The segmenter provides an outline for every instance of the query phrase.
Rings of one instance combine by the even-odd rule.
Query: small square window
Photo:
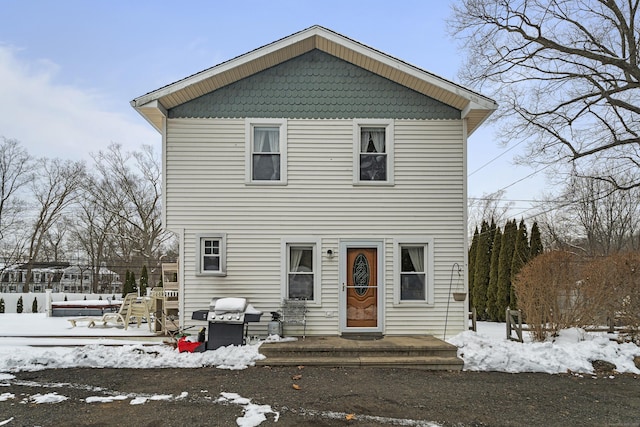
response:
[[[226,256],[225,252],[226,242],[226,234],[213,234],[211,235],[199,235],[197,238],[197,275],[216,275],[220,276],[226,275]]]
[[[203,271],[220,271],[220,239],[202,239],[203,247]]]

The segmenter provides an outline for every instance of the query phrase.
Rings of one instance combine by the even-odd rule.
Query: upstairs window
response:
[[[255,181],[280,181],[281,159],[279,143],[279,127],[267,127],[261,126],[252,128],[254,132],[252,162],[252,179]]]
[[[360,181],[387,181],[387,157],[385,141],[386,132],[384,128],[368,127],[362,127],[360,131]]]
[[[287,162],[286,149],[286,121],[273,119],[264,119],[257,121],[247,119],[246,142],[247,152],[246,161],[247,165],[246,176],[246,182],[253,184],[286,184],[286,166]]]
[[[366,185],[393,184],[393,139],[393,121],[379,121],[361,120],[354,123],[354,183]]]

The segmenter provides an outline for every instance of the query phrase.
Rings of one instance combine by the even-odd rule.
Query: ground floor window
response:
[[[283,279],[285,286],[283,297],[287,299],[304,299],[310,301],[319,301],[319,285],[320,281],[319,277],[320,267],[319,242],[312,240],[307,241],[296,238],[294,239],[283,239],[283,265],[285,273]]]
[[[198,275],[226,275],[226,234],[208,234],[206,235],[198,235],[196,240],[197,256],[197,267],[196,271]]]
[[[414,239],[406,241],[397,241],[396,246],[396,280],[398,284],[396,294],[396,302],[426,302],[431,303],[433,298],[433,281],[431,277],[433,273],[432,260],[432,243],[431,239],[426,238],[418,240]]]
[[[413,300],[421,301],[426,299],[426,284],[424,246],[405,245],[401,245],[401,279],[400,298],[402,301]]]

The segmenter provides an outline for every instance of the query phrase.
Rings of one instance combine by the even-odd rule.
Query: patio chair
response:
[[[86,322],[88,327],[93,327],[100,322],[104,326],[110,323],[117,325],[115,326],[123,325],[126,330],[129,320],[129,310],[131,305],[137,298],[137,293],[129,293],[124,298],[118,312],[106,313],[101,317],[83,317],[68,319],[74,328],[79,323]]]
[[[143,297],[139,297],[131,300],[124,321],[124,329],[126,330],[134,318],[139,329],[143,319],[146,320],[150,332],[153,332],[153,320],[151,316],[152,310],[152,302],[151,298]]]
[[[306,305],[307,301],[303,299],[284,299],[280,311],[282,324],[295,324],[303,326],[303,341],[306,337],[306,314],[308,311]]]

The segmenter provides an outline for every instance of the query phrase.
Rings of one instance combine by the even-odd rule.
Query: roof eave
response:
[[[462,118],[467,119],[469,136],[497,108],[497,104],[491,99],[384,53],[320,26],[314,26],[294,34],[178,81],[134,99],[130,104],[161,133],[168,109],[273,66],[314,49],[318,49],[391,80],[462,111]]]
[[[168,114],[166,108],[158,100],[154,100],[145,104],[139,105],[135,105],[134,101],[131,101],[131,104],[137,112],[149,122],[156,130],[162,134],[164,129],[164,124]]]

